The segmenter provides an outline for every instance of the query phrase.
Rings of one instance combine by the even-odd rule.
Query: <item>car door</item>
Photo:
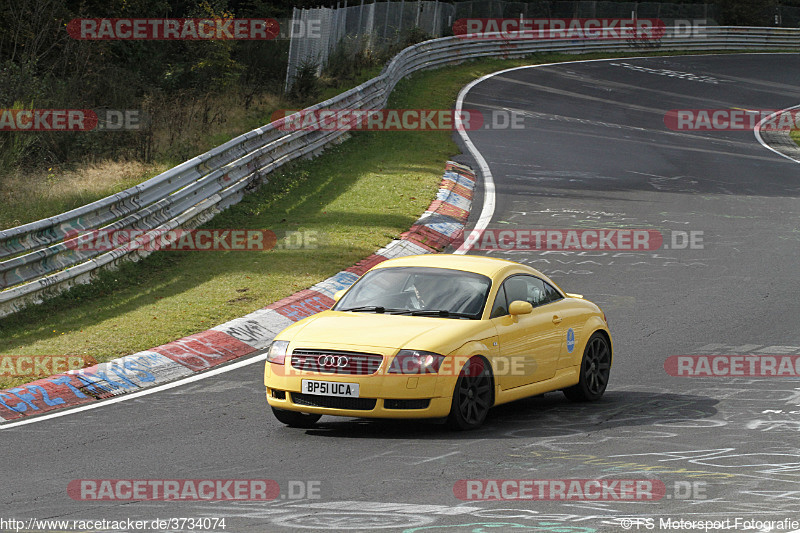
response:
[[[521,274],[508,277],[501,286],[494,302],[490,319],[497,330],[500,358],[504,367],[501,372],[497,372],[496,378],[502,390],[509,389],[552,378],[555,374],[561,350],[561,333],[560,320],[554,320],[554,315],[549,309],[547,293],[544,283],[541,279],[528,275]],[[508,314],[509,304],[516,300],[528,301],[533,307],[533,313],[514,316]]]
[[[586,318],[585,310],[574,305],[574,299],[564,298],[558,290],[546,283],[549,304],[553,310],[554,315],[558,315],[561,320],[560,324],[562,341],[559,360],[557,364],[557,371],[574,365],[579,352],[581,343],[585,341],[584,337],[586,333],[584,329]]]

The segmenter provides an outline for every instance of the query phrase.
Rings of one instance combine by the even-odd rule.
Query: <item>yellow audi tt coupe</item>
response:
[[[292,427],[311,427],[323,415],[378,418],[441,418],[456,430],[480,427],[492,406],[561,389],[571,401],[599,400],[607,387],[612,361],[612,342],[605,314],[598,306],[577,295],[563,292],[551,279],[536,270],[518,263],[489,257],[433,254],[391,259],[374,266],[347,290],[337,293],[334,308],[303,319],[280,332],[269,346],[264,378],[268,403],[278,420]]]

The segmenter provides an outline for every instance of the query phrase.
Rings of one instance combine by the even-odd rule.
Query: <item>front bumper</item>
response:
[[[341,375],[312,372],[294,372],[290,375],[283,375],[283,366],[266,362],[265,371],[266,398],[270,406],[280,409],[325,415],[373,418],[437,418],[446,417],[450,411],[452,396],[457,376],[390,374],[381,373],[369,375]],[[302,379],[351,383],[358,383],[360,392],[357,399],[302,394]]]

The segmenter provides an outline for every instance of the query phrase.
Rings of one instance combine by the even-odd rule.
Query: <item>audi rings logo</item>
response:
[[[345,356],[331,355],[322,355],[317,358],[318,365],[322,367],[331,368],[337,367],[342,368],[347,367],[349,363],[349,359]]]

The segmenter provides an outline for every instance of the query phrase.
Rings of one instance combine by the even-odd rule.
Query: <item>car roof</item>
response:
[[[542,274],[535,270],[516,262],[498,258],[472,255],[436,254],[424,254],[386,260],[373,267],[378,268],[409,266],[444,268],[473,272],[482,274],[492,278],[503,271],[517,268],[521,268],[531,273]]]

